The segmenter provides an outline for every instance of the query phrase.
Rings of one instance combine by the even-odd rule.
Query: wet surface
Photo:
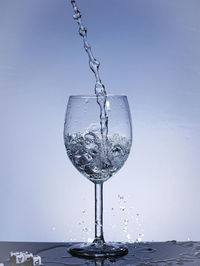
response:
[[[13,251],[26,251],[41,256],[43,265],[49,266],[70,265],[115,265],[128,266],[132,265],[139,266],[154,266],[177,265],[185,265],[200,266],[200,242],[183,242],[170,241],[166,242],[145,242],[127,244],[129,251],[127,255],[123,257],[102,260],[102,259],[95,260],[93,259],[82,259],[71,256],[67,250],[75,243],[37,243],[7,242],[0,242],[0,265],[3,266],[10,265],[8,261],[10,252]]]

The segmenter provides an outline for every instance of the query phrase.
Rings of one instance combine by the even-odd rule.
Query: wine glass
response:
[[[121,168],[127,159],[130,152],[132,141],[132,134],[131,117],[127,98],[126,96],[110,95],[106,96],[105,110],[108,117],[108,133],[106,137],[101,135],[100,116],[100,111],[96,95],[78,95],[74,96],[70,96],[68,102],[65,118],[64,131],[64,140],[67,153],[70,160],[77,170],[95,184],[95,240],[91,243],[83,243],[72,246],[68,251],[74,256],[90,258],[101,258],[120,256],[127,254],[128,252],[127,246],[121,243],[107,242],[104,241],[103,230],[103,183],[107,180]]]

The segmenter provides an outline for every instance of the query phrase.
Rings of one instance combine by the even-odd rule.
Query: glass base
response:
[[[69,248],[68,252],[73,256],[81,257],[86,258],[102,258],[117,257],[126,255],[128,253],[128,249],[125,244],[120,243],[108,242],[106,243],[99,244],[95,243],[85,243],[77,244]]]

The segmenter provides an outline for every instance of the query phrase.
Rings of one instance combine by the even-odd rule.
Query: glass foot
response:
[[[68,252],[73,256],[81,257],[86,258],[105,258],[122,256],[126,255],[128,253],[128,249],[125,244],[120,243],[108,242],[106,243],[99,244],[95,243],[85,243],[77,244],[69,248]]]

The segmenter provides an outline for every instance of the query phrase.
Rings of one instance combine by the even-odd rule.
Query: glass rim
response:
[[[69,98],[81,98],[79,99],[84,98],[82,99],[87,98],[94,98],[98,97],[94,94],[87,94],[89,95],[86,94],[84,95],[70,95]],[[107,97],[118,97],[116,98],[123,97],[128,97],[125,95],[119,95],[111,94],[107,94]]]

